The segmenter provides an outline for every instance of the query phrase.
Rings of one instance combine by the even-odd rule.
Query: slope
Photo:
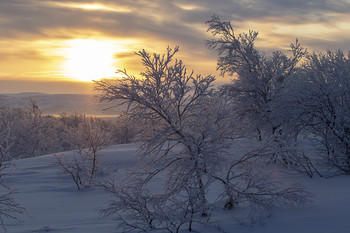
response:
[[[21,225],[8,227],[8,232],[14,233],[35,232],[100,233],[118,232],[115,228],[116,222],[110,218],[99,219],[98,210],[104,207],[111,197],[102,190],[94,189],[83,191],[78,191],[68,176],[58,176],[59,169],[51,165],[54,158],[52,154],[40,157],[24,159],[16,161],[16,169],[8,179],[8,183],[11,187],[20,190],[16,198],[27,210],[29,216],[20,216],[23,222]],[[350,228],[349,214],[350,206],[350,177],[342,176],[327,179],[317,177],[312,179],[296,175],[291,176],[284,173],[276,173],[274,178],[292,183],[296,181],[308,188],[310,192],[314,194],[313,202],[301,207],[278,209],[273,216],[265,220],[264,225],[244,226],[239,225],[233,218],[243,210],[231,211],[219,210],[213,213],[211,227],[195,226],[196,232],[219,232],[215,225],[221,224],[221,232],[262,233],[292,233],[296,232],[303,233],[346,233]],[[130,168],[137,164],[138,158],[135,144],[129,144],[107,147],[103,152],[103,160],[109,167]],[[66,152],[66,156],[72,156],[73,152]]]

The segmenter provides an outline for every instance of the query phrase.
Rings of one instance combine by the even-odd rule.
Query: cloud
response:
[[[42,38],[69,37],[74,38],[79,34],[80,36],[101,34],[117,38],[148,38],[180,42],[186,46],[199,49],[198,42],[205,38],[205,27],[204,22],[208,20],[212,14],[217,14],[224,20],[232,20],[237,27],[248,22],[256,22],[258,28],[259,22],[293,25],[313,23],[326,24],[334,24],[343,19],[342,15],[350,12],[350,5],[348,1],[312,0],[308,1],[300,0],[220,0],[216,1],[206,0],[183,0],[173,1],[153,0],[95,1],[54,1],[18,0],[4,1],[0,2],[0,38],[14,38],[26,35],[30,38]]]
[[[9,21],[0,25],[0,38],[7,39],[21,38],[25,36],[29,38],[48,39],[55,39],[55,37],[67,37],[76,38],[78,33],[80,36],[101,34],[117,38],[150,38],[160,40],[170,40],[181,42],[185,42],[193,46],[197,45],[202,36],[193,25],[200,23],[204,25],[204,21],[211,15],[201,10],[185,10],[169,1],[123,1],[119,4],[110,4],[110,1],[105,1],[107,4],[102,1],[97,5],[84,2],[79,9],[79,2],[55,1],[14,0],[10,2],[0,2],[0,14]],[[83,6],[100,6],[86,10]],[[60,36],[57,32],[61,32]]]
[[[87,39],[92,38],[114,40],[123,44],[129,51],[115,51],[115,58],[121,61],[121,64],[134,67],[138,58],[132,55],[132,51],[144,48],[152,51],[163,52],[166,46],[180,45],[181,50],[179,54],[191,68],[207,73],[212,69],[215,74],[216,54],[204,48],[204,40],[210,38],[210,34],[206,32],[205,21],[209,20],[211,15],[216,14],[223,20],[232,22],[238,33],[253,29],[259,31],[260,35],[257,44],[263,48],[284,49],[298,37],[305,47],[312,49],[329,48],[346,48],[350,29],[347,25],[348,12],[350,12],[350,2],[345,0],[215,0],[176,0],[172,1],[160,0],[122,0],[118,1],[102,0],[98,1],[94,0],[0,0],[0,49],[3,62],[2,67],[7,67],[10,60],[36,60],[50,63],[53,68],[53,63],[49,59],[56,60],[56,65],[63,56],[54,52],[61,49],[63,41],[75,39]],[[26,61],[27,67],[31,67],[34,61]],[[35,65],[35,69],[40,69],[39,65]]]

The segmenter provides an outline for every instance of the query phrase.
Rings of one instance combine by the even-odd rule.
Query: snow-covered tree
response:
[[[240,118],[245,127],[246,136],[251,137],[251,132],[255,132],[256,137],[261,141],[268,141],[271,147],[275,147],[271,151],[271,161],[278,162],[295,170],[311,177],[317,170],[309,158],[305,153],[297,151],[295,147],[297,138],[303,126],[296,123],[298,117],[296,111],[299,107],[292,101],[296,98],[291,90],[295,87],[294,80],[301,75],[300,61],[308,54],[306,50],[300,44],[297,39],[295,44],[290,44],[289,56],[280,51],[273,52],[268,56],[256,48],[255,41],[259,33],[251,30],[247,33],[237,34],[236,33],[230,22],[223,22],[217,16],[213,16],[207,23],[209,25],[208,31],[212,33],[214,38],[206,42],[208,48],[217,51],[219,55],[217,68],[223,76],[227,74],[234,77],[231,83],[222,86],[221,90],[223,94],[230,97],[234,107],[234,111]]]
[[[272,134],[280,133],[281,123],[271,119],[275,113],[271,104],[276,101],[281,102],[279,92],[284,88],[286,80],[290,79],[293,75],[300,60],[306,55],[306,51],[297,40],[295,44],[290,44],[290,51],[292,55],[288,56],[280,51],[273,52],[271,56],[266,56],[255,47],[255,41],[259,33],[251,30],[248,33],[236,34],[230,22],[223,22],[215,15],[206,23],[209,25],[208,30],[213,34],[214,38],[206,42],[208,48],[217,51],[219,55],[217,66],[222,75],[227,74],[234,77],[231,83],[223,86],[223,91],[228,95],[232,97],[232,101],[236,102],[236,111],[242,118],[246,125],[257,131],[260,140],[263,134],[271,135]]]
[[[219,138],[212,137],[208,115],[203,101],[207,99],[212,92],[210,86],[215,77],[209,76],[205,77],[188,73],[181,60],[175,60],[174,64],[171,63],[176,52],[178,52],[178,46],[174,49],[168,48],[166,55],[150,54],[144,50],[137,53],[141,58],[146,71],[142,73],[140,78],[130,75],[125,71],[119,71],[125,75],[123,79],[118,80],[113,83],[106,81],[96,81],[96,89],[102,91],[101,100],[113,101],[118,100],[118,104],[128,104],[127,114],[131,117],[141,121],[144,127],[141,129],[139,141],[140,147],[149,161],[156,166],[148,172],[149,179],[165,169],[168,174],[167,192],[178,192],[185,187],[190,187],[200,193],[198,196],[201,201],[204,215],[207,202],[205,195],[208,181],[207,173],[210,173],[214,163],[211,163],[217,154],[213,147],[218,146],[215,142]],[[218,124],[213,117],[211,124]]]
[[[40,155],[51,153],[61,150],[60,141],[59,143],[60,137],[56,128],[60,127],[59,123],[55,117],[48,115],[43,114],[40,109],[36,102],[32,98],[30,107],[26,109],[20,108],[10,108],[8,114],[12,115],[12,120],[13,126],[11,132],[10,139],[14,145],[11,148],[11,155],[16,158],[30,157],[34,157]]]
[[[24,208],[15,201],[14,196],[18,191],[12,189],[6,185],[6,178],[11,172],[12,167],[13,169],[12,158],[10,152],[11,143],[9,139],[11,131],[12,123],[11,119],[8,114],[9,108],[2,106],[0,113],[0,225],[6,233],[6,225],[8,224],[19,223],[18,215],[22,214],[25,211]]]
[[[339,50],[334,52],[330,51],[318,54],[314,53],[309,55],[303,65],[303,71],[298,80],[294,83],[295,87],[292,93],[294,97],[295,107],[293,113],[295,122],[307,135],[313,135],[311,138],[318,140],[323,146],[326,156],[329,165],[346,174],[350,174],[350,83],[350,62],[349,55],[345,55],[342,51]]]
[[[138,140],[139,148],[143,155],[142,162],[125,180],[105,186],[118,198],[111,202],[108,208],[103,212],[108,215],[116,214],[122,222],[121,227],[125,230],[138,230],[142,231],[157,230],[176,232],[181,226],[186,225],[191,232],[194,221],[202,222],[204,217],[209,217],[212,204],[208,202],[207,194],[211,187],[218,185],[223,187],[222,200],[230,204],[238,202],[243,205],[249,203],[253,206],[260,205],[255,201],[262,200],[270,207],[282,202],[287,203],[292,195],[302,203],[303,197],[291,188],[284,193],[269,182],[259,182],[266,177],[251,173],[251,169],[242,170],[242,166],[249,167],[251,162],[263,159],[264,148],[248,154],[231,154],[230,149],[241,135],[242,129],[242,123],[235,112],[233,102],[227,95],[223,95],[211,87],[214,77],[210,76],[205,77],[188,73],[181,60],[172,61],[174,56],[178,51],[178,46],[174,49],[168,48],[166,54],[162,55],[149,53],[143,50],[135,54],[141,57],[145,70],[139,77],[130,75],[125,71],[120,71],[125,77],[111,81],[96,81],[96,89],[102,92],[101,101],[113,102],[114,106],[126,105],[127,109],[125,113],[129,118],[139,122],[143,127],[139,128]],[[157,191],[149,190],[149,183],[156,179],[164,179],[163,186]],[[237,184],[244,180],[248,182],[247,186]],[[248,177],[257,182],[250,182]]]

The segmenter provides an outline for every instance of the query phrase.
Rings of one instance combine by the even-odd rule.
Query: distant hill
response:
[[[19,93],[17,94],[0,94],[0,103],[13,107],[18,107],[25,108],[30,107],[30,99],[34,99],[45,114],[75,113],[78,113],[90,115],[100,115],[104,116],[111,115],[116,115],[119,113],[115,110],[103,111],[110,106],[105,103],[100,103],[97,97],[93,95],[85,94],[56,94],[34,93]]]

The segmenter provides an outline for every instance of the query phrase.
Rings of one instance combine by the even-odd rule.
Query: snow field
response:
[[[90,190],[78,191],[69,176],[62,176],[58,174],[59,169],[50,165],[54,159],[53,155],[24,159],[16,161],[16,168],[11,176],[7,178],[7,183],[14,189],[18,189],[19,193],[14,197],[27,210],[28,216],[19,216],[23,222],[20,226],[11,226],[6,229],[9,233],[52,232],[85,233],[106,233],[119,232],[115,229],[116,223],[112,218],[100,218],[99,209],[106,207],[107,203],[112,197],[107,193],[100,189],[95,188]],[[282,172],[275,172],[272,177],[284,183],[291,183],[298,182],[308,189],[313,195],[312,202],[298,207],[288,207],[277,209],[274,215],[266,219],[263,225],[240,225],[233,219],[244,214],[245,210],[239,207],[233,211],[219,210],[213,212],[210,227],[197,226],[193,228],[198,232],[221,232],[260,233],[349,233],[350,225],[349,217],[350,213],[350,179],[346,176],[341,176],[330,178],[315,177],[311,179],[300,175],[292,175]],[[139,159],[134,143],[108,147],[102,151],[104,161],[110,168],[117,167],[120,175],[127,169],[133,167]],[[153,180],[154,191],[160,188]],[[74,152],[66,152],[64,156],[72,156]],[[214,226],[220,224],[219,228]]]

